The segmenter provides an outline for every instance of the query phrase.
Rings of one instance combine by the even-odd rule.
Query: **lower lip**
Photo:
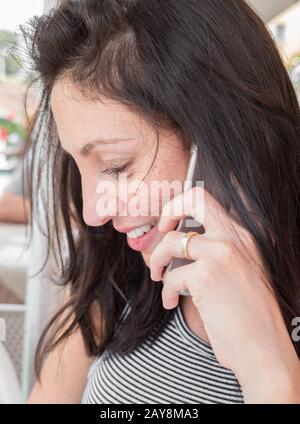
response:
[[[127,236],[127,242],[129,246],[133,249],[137,251],[141,251],[145,250],[150,247],[154,240],[157,232],[158,231],[157,226],[155,226],[148,232],[141,236],[134,239]]]

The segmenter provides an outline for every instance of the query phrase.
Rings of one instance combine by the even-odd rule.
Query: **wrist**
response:
[[[240,382],[244,396],[245,403],[300,403],[300,362],[298,356],[294,361],[288,364],[282,364],[278,362],[272,366],[266,366],[263,368],[256,368],[256,372],[253,372],[253,367],[252,369],[251,378],[249,374],[247,378],[241,378]]]

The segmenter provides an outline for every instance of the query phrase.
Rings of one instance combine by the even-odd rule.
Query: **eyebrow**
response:
[[[90,155],[89,154],[97,145],[102,144],[110,144],[134,140],[134,138],[122,138],[124,139],[118,138],[114,138],[112,139],[98,139],[88,143],[82,148],[81,147],[80,151],[78,152],[84,156]]]

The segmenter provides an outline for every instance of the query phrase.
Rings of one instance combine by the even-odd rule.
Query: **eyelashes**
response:
[[[111,175],[115,177],[118,177],[120,173],[121,173],[127,170],[130,164],[131,163],[127,163],[121,166],[109,168],[102,170],[101,172],[106,175]]]

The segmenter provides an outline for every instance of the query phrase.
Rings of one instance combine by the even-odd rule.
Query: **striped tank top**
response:
[[[180,305],[178,304],[171,319],[154,343],[144,343],[125,357],[117,355],[105,359],[106,351],[94,360],[89,369],[86,384],[81,401],[82,404],[192,404],[213,404],[244,403],[243,393],[237,379],[232,371],[221,366],[216,357],[211,346],[194,334],[186,324]],[[122,313],[122,320],[131,311],[128,302]]]

